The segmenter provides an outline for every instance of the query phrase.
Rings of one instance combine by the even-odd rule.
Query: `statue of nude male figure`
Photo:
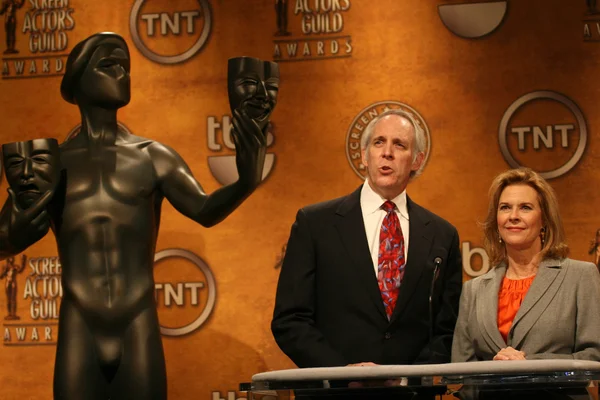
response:
[[[0,216],[0,244],[6,237],[8,245],[0,249],[0,258],[18,252],[44,235],[49,223],[55,235],[62,266],[63,297],[60,311],[58,340],[54,376],[54,400],[82,400],[167,399],[165,364],[154,297],[153,263],[162,202],[165,198],[181,213],[208,228],[221,221],[241,204],[261,182],[266,146],[266,129],[259,127],[243,108],[234,110],[232,135],[235,143],[239,180],[208,195],[203,190],[181,157],[172,149],[155,141],[132,135],[117,128],[117,110],[130,100],[129,53],[125,41],[114,33],[100,33],[92,36],[75,46],[69,57],[61,88],[64,99],[79,106],[82,117],[81,133],[59,146],[62,178],[53,193],[43,195],[29,208],[21,210],[10,196]]]

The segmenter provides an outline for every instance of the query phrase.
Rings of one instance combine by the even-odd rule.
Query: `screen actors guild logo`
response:
[[[17,10],[24,5],[24,0],[1,0],[0,13],[5,15],[6,48],[2,68],[2,79],[14,79],[40,77],[62,76],[67,54],[61,53],[67,50],[69,41],[68,34],[75,26],[75,21],[73,17],[74,9],[70,7],[69,0],[29,0],[30,8],[25,11],[22,26],[18,29]],[[22,52],[17,47],[17,34],[19,30],[29,36],[28,47],[30,56],[12,57],[10,55]]]
[[[500,123],[498,134],[500,149],[507,163],[513,168],[524,166],[530,167],[538,172],[546,179],[552,179],[564,175],[576,165],[583,155],[587,141],[587,128],[585,119],[579,107],[570,99],[564,95],[553,91],[536,91],[524,95],[517,99],[508,107]],[[552,121],[547,120],[552,117]]]
[[[278,62],[325,59],[350,57],[353,49],[350,35],[344,34],[344,20],[347,15],[351,5],[350,0],[275,0],[275,12],[277,29],[275,33],[273,59]],[[281,38],[293,34],[288,29],[288,15],[291,1],[293,4],[293,21],[297,22],[301,35],[294,38]]]
[[[492,2],[484,2],[453,4],[439,5],[438,10],[439,16],[446,28],[459,37],[471,39],[480,38],[490,34],[496,30],[501,24],[506,14],[507,8],[507,1],[496,1]]]
[[[3,318],[6,320],[18,320],[21,318],[16,314],[17,304],[17,293],[18,289],[17,282],[17,275],[23,272],[26,266],[27,258],[23,253],[20,265],[15,263],[14,257],[9,257],[7,258],[0,274],[0,279],[5,279],[5,290],[7,306],[7,315]]]
[[[360,178],[365,179],[367,171],[361,160],[361,148],[360,144],[362,135],[366,127],[375,117],[384,112],[391,109],[400,109],[412,115],[423,130],[426,138],[425,155],[422,168],[426,165],[430,152],[431,142],[429,129],[423,117],[413,108],[403,103],[396,101],[381,101],[370,105],[361,110],[351,123],[346,136],[346,155],[349,163],[354,171]]]
[[[147,58],[159,64],[175,64],[184,62],[198,53],[207,42],[211,29],[211,10],[208,0],[187,1],[191,4],[196,3],[195,9],[183,8],[187,2],[174,2],[180,9],[167,11],[151,4],[146,0],[135,0],[130,16],[130,32],[134,43],[138,50]],[[186,51],[180,52],[177,49],[186,47]]]

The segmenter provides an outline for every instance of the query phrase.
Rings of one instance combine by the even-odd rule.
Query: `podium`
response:
[[[503,361],[488,361],[442,364],[416,365],[390,365],[359,367],[340,367],[292,369],[260,373],[253,376],[250,383],[240,383],[240,390],[247,392],[249,400],[324,399],[341,400],[386,399],[441,399],[444,394],[446,398],[479,399],[597,399],[597,383],[600,379],[600,362],[573,360],[551,359],[547,360]]]

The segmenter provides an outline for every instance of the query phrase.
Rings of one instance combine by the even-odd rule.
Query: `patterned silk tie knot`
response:
[[[382,204],[381,208],[388,213],[395,210],[396,206],[392,201],[388,200]]]
[[[387,213],[382,222],[379,239],[378,266],[378,282],[387,316],[390,320],[397,301],[400,286],[404,273],[405,268],[404,245],[404,239],[398,216],[395,210],[396,207],[394,203],[388,200],[380,207]]]

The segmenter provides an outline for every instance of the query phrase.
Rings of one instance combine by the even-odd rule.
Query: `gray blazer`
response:
[[[507,344],[499,332],[497,324],[498,294],[501,283],[506,271],[506,264],[501,264],[484,275],[471,280],[464,284],[460,302],[460,309],[453,339],[452,362],[490,360],[503,348],[509,346],[525,352],[527,359],[578,359],[600,361],[600,313],[597,309],[600,305],[600,275],[595,265],[591,263],[567,259],[560,260],[550,259],[541,263],[537,274],[516,315],[508,335]]]

